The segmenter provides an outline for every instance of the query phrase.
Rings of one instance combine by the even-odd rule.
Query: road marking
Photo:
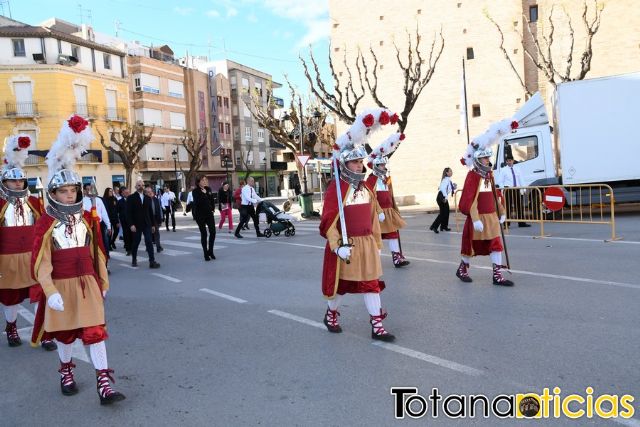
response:
[[[164,240],[161,244],[172,246],[184,247],[203,250],[201,244],[195,243],[186,242],[171,240]],[[224,246],[219,245],[215,246],[216,249],[220,249],[227,248]]]
[[[113,252],[109,255],[116,258],[125,259],[129,259],[132,257],[126,255],[115,252]],[[138,255],[137,258],[138,261],[147,261],[148,259],[147,257],[141,256]]]
[[[298,316],[277,310],[269,310],[268,313],[291,320],[311,326],[322,329],[326,329],[324,324],[320,322],[315,321]]]
[[[216,237],[216,241],[219,242],[224,242],[224,244],[248,245],[255,243],[251,241],[243,241],[239,239],[235,238],[235,236],[231,235],[229,237],[222,235],[224,236],[217,235]],[[200,236],[196,236],[190,236],[183,238],[186,240],[200,240]]]
[[[194,253],[184,251],[167,248],[163,248],[163,251],[159,254],[170,256],[193,255],[192,254]]]
[[[484,372],[474,368],[424,353],[390,343],[382,342],[378,341],[371,344],[397,353],[433,364],[442,367],[472,376],[483,376]]]
[[[181,283],[182,281],[182,280],[166,275],[158,273],[150,273],[153,275],[175,283]]]
[[[225,299],[238,303],[247,303],[247,301],[239,298],[235,297],[209,289],[205,288],[203,288],[199,290],[219,297]]]
[[[18,314],[19,314],[27,321],[31,324],[33,325],[35,320],[35,316],[32,312],[20,305],[18,310]]]
[[[511,270],[511,272],[521,274],[548,278],[552,278],[571,281],[589,283],[614,286],[640,290],[640,285],[619,282],[600,280],[585,278],[562,275],[556,275],[547,273],[543,273],[519,270]],[[455,261],[448,261],[415,257],[411,256],[404,257],[409,260],[421,261],[440,264],[459,265],[459,262]],[[322,246],[284,242],[272,242],[274,243],[313,248],[320,249],[324,249],[324,246]],[[474,268],[488,270],[492,270],[492,267],[480,266],[474,265]],[[381,256],[391,256],[386,253]]]

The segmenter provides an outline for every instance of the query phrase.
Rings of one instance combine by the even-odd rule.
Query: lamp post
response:
[[[178,152],[174,149],[171,154],[174,161],[174,172],[176,183],[176,193],[178,190],[178,181],[177,168],[177,164]]]
[[[223,159],[224,161],[225,170],[226,174],[226,180],[229,184],[229,175],[228,168],[229,156],[226,154],[225,154]]]
[[[301,101],[301,97],[299,97],[299,114],[300,136],[300,153],[304,156],[304,135],[303,114],[302,105]],[[305,196],[308,192],[307,184],[307,180],[306,165],[303,165],[303,193]]]
[[[265,197],[268,197],[268,193],[267,176],[267,157],[265,153],[265,156],[263,160],[264,162],[264,191]]]

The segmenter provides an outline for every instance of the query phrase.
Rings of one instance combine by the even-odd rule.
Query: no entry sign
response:
[[[563,208],[565,202],[565,198],[564,193],[561,187],[549,187],[545,189],[543,197],[545,206],[550,210],[555,212]]]

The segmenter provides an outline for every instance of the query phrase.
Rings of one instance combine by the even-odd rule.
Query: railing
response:
[[[108,161],[110,164],[115,163],[123,163],[123,161],[120,155],[111,151],[108,151]]]
[[[101,151],[99,150],[90,150],[90,151],[81,156],[78,162],[85,163],[101,163],[102,160],[101,155],[97,154]]]
[[[39,116],[37,103],[33,102],[20,102],[16,103],[6,102],[6,116],[11,117],[35,117]]]
[[[616,234],[614,194],[612,188],[606,184],[585,184],[583,185],[566,185],[559,187],[564,195],[565,200],[563,206],[556,210],[551,210],[547,205],[556,199],[545,199],[545,189],[550,187],[512,187],[499,190],[506,210],[507,218],[506,224],[507,230],[510,222],[536,223],[540,225],[540,238],[551,236],[545,233],[545,224],[554,223],[592,224],[610,225],[611,230],[611,237],[607,242],[621,239]],[[457,190],[454,194],[455,218],[456,230],[460,232],[460,224],[463,219],[459,212],[458,206],[459,194],[462,190]]]
[[[93,105],[83,104],[77,104],[77,103],[73,105],[73,109],[75,113],[76,114],[86,118],[95,118],[98,116],[97,111],[97,106]]]
[[[125,108],[105,108],[105,113],[104,118],[106,121],[123,122],[127,122],[127,116]]]
[[[45,157],[39,155],[29,154],[25,162],[25,165],[44,165],[45,163]]]

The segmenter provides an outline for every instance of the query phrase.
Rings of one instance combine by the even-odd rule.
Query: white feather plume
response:
[[[371,134],[381,128],[380,117],[384,113],[386,113],[390,119],[395,113],[383,108],[369,108],[361,112],[356,118],[354,122],[348,130],[336,139],[336,147],[334,147],[334,155],[339,155],[340,152],[356,145],[364,145]],[[364,120],[369,114],[374,118],[372,126],[368,127],[365,125]],[[384,124],[390,124],[390,121]]]
[[[21,148],[18,141],[22,138],[27,138],[30,146],[31,142],[29,135],[23,134],[19,134],[17,135],[13,135],[5,138],[3,151],[4,153],[4,159],[2,169],[4,171],[15,168],[22,169],[28,157],[28,152],[29,146]]]
[[[491,125],[485,132],[473,138],[470,144],[468,144],[467,148],[461,160],[468,168],[473,168],[474,159],[473,156],[476,151],[485,149],[497,144],[502,136],[511,132],[513,120],[511,119],[504,119]]]
[[[372,150],[368,157],[368,163],[371,164],[373,163],[374,159],[387,156],[387,157],[395,151],[404,139],[404,134],[398,132],[393,134],[388,137],[382,142]]]
[[[48,180],[50,181],[55,173],[63,169],[73,169],[77,160],[87,151],[94,138],[91,128],[88,124],[85,129],[77,134],[69,125],[69,121],[65,120],[57,137],[47,155],[46,160],[49,171]]]

